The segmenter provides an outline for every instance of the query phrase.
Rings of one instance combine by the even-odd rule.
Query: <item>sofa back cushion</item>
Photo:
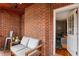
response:
[[[25,36],[24,35],[21,41],[21,44],[25,46],[26,48],[29,41],[30,38]]]
[[[38,39],[30,38],[29,42],[28,43],[28,48],[34,49],[34,48],[38,46],[39,42],[39,40]]]

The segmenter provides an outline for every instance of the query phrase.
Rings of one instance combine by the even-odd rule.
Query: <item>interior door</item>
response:
[[[73,10],[69,13],[67,20],[67,49],[71,55],[75,55],[73,56],[77,55],[77,42],[78,44],[77,39],[78,39],[77,34],[78,24],[77,20],[78,22],[77,16],[77,12],[76,14],[77,9]]]

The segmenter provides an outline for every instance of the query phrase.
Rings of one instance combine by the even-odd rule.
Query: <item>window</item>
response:
[[[74,15],[71,15],[68,19],[68,33],[72,35],[74,34]]]

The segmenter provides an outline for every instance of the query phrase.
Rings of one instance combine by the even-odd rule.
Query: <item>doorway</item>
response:
[[[77,19],[78,20],[76,16],[77,16],[75,11],[74,13],[73,11],[78,8],[79,4],[75,4],[65,7],[57,9],[54,10],[54,36],[53,40],[54,38],[53,43],[53,54],[56,55],[56,54],[59,55],[64,55],[65,54],[66,56],[71,55],[78,55],[78,33],[77,35],[78,29],[78,25],[77,21],[78,23]],[[68,53],[66,55],[65,51],[66,52]],[[70,30],[71,34],[69,32]],[[64,49],[63,50],[63,51],[60,50]],[[73,25],[74,23],[74,27]]]
[[[68,51],[67,53],[67,19],[60,19],[58,20],[57,18],[56,23],[56,54],[61,55],[67,55]]]

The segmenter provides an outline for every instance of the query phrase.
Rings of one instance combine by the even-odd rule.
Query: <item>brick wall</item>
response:
[[[24,23],[25,15],[24,13],[21,17],[21,23],[20,21],[21,29],[21,36],[24,36],[24,30],[25,32],[24,27]]]
[[[42,41],[44,44],[43,49],[42,47],[42,51],[43,55],[48,55],[48,52],[46,51],[50,51],[48,49],[49,42],[48,41],[49,36],[48,32],[49,34],[48,30],[48,26],[49,22],[48,24],[49,19],[48,21],[49,17],[49,10],[48,6],[49,8],[48,4],[33,4],[33,5],[25,9],[25,21],[24,19],[25,25],[25,33],[23,33],[27,36],[28,36],[42,40]]]
[[[4,46],[4,42],[5,38],[9,33],[10,30],[13,30],[14,31],[14,35],[20,35],[20,17],[18,15],[14,14],[4,11],[0,11],[0,32],[1,40],[0,38],[1,41],[0,42],[3,44],[0,44],[1,48],[2,47]]]

